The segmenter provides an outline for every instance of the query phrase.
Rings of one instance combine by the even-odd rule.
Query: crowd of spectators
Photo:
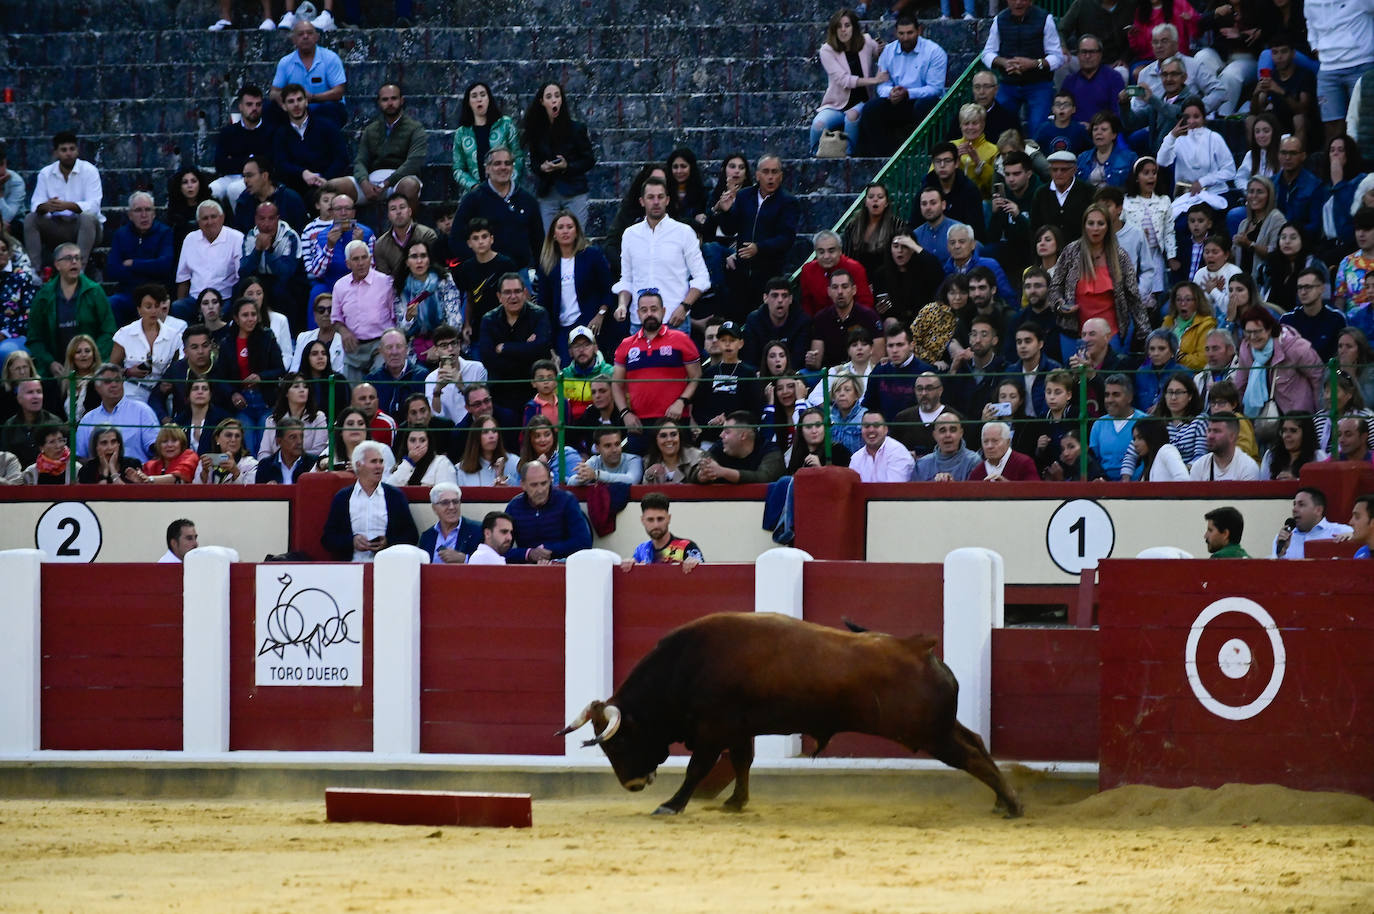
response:
[[[882,182],[865,188],[862,213],[840,234],[808,222],[781,158],[763,149],[725,155],[712,188],[686,147],[640,170],[610,225],[590,225],[588,174],[597,166],[595,135],[559,82],[539,84],[517,122],[481,80],[464,90],[450,161],[457,201],[423,184],[430,130],[408,113],[400,84],[376,86],[374,113],[362,119],[340,57],[318,43],[321,20],[286,12],[293,50],[279,61],[269,88],[244,83],[218,139],[212,175],[187,166],[169,179],[165,205],[137,190],[97,272],[91,259],[103,236],[101,177],[73,132],[59,132],[29,194],[0,147],[7,230],[0,237],[0,442],[29,482],[289,484],[311,470],[367,471],[351,495],[367,529],[349,534],[346,497],[326,532],[331,552],[359,557],[416,532],[388,526],[381,486],[521,485],[507,512],[515,543],[498,550],[506,520],[492,520],[493,553],[526,562],[557,558],[583,540],[567,521],[567,486],[772,482],[805,466],[849,465],[866,481],[1293,478],[1314,459],[1372,461],[1374,181],[1345,125],[1348,99],[1374,60],[1374,13],[1357,6],[1250,0],[1195,10],[1187,0],[1132,5],[1077,0],[1061,20],[1023,0],[996,14],[956,133],[930,150],[930,169],[906,214]],[[905,12],[885,45],[844,9],[832,16],[820,54],[829,84],[810,133],[841,129],[858,155],[889,156],[946,92],[947,53]],[[468,556],[482,537],[449,528],[442,547]],[[789,281],[798,234],[813,234],[814,257]]]

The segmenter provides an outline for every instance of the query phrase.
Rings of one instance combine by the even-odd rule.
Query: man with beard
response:
[[[1034,250],[1030,212],[1034,196],[1041,186],[1040,180],[1034,173],[1031,159],[1024,152],[1014,151],[1006,154],[1002,162],[1002,181],[994,180],[988,228],[986,252],[988,256],[998,261],[1011,280],[1013,288],[1017,287],[1024,270],[1032,264]]]
[[[875,339],[883,336],[881,321],[875,311],[856,303],[856,287],[852,274],[837,267],[830,276],[829,295],[832,304],[818,313],[813,322],[813,338],[810,351],[820,353],[813,358],[826,368],[841,364],[845,358],[850,330],[861,326],[873,333]]]
[[[914,127],[918,125],[945,92],[946,84],[947,55],[940,45],[921,36],[922,26],[913,13],[903,11],[895,26],[896,41],[886,46],[879,58],[875,71],[889,74],[888,80],[876,86],[873,95],[865,105],[860,119],[857,156],[886,158],[892,155]]]
[[[951,397],[965,416],[981,416],[985,405],[996,401],[996,390],[1006,366],[998,352],[998,329],[993,319],[979,315],[972,319],[969,334],[969,346],[952,361]],[[976,436],[970,440],[970,446],[980,443],[978,426],[970,425],[969,433]]]
[[[894,422],[894,436],[918,459],[932,452],[936,445],[934,434],[935,426],[941,415],[954,412],[941,401],[944,389],[942,379],[933,372],[928,371],[917,377],[914,385],[915,405],[901,411],[896,416]]]
[[[689,573],[704,560],[702,552],[694,541],[673,536],[670,529],[671,521],[670,502],[667,496],[658,492],[651,492],[641,500],[641,522],[650,539],[637,547],[631,557],[621,561],[622,570],[628,571],[636,565],[655,564],[672,564],[681,565],[684,573]]]
[[[996,276],[988,267],[979,265],[969,270],[967,274],[969,282],[969,298],[974,314],[989,318],[997,329],[999,338],[1002,337],[1011,308],[996,286]]]
[[[592,404],[591,382],[597,379],[610,377],[614,370],[598,349],[595,336],[589,327],[580,325],[569,331],[568,350],[571,362],[559,372],[559,384],[560,398],[566,403],[568,420],[575,423]]]
[[[645,181],[639,201],[644,210],[644,219],[625,230],[621,240],[621,279],[613,288],[619,298],[614,317],[619,323],[629,320],[631,332],[640,328],[639,297],[647,290],[654,290],[666,310],[668,327],[683,329],[693,306],[702,295],[712,287],[695,230],[667,215],[669,194],[666,182],[654,175]]]
[[[686,333],[664,326],[665,303],[662,295],[656,291],[644,290],[639,295],[637,306],[640,330],[622,341],[614,354],[613,393],[616,407],[621,410],[628,432],[638,433],[661,418],[682,419],[695,393],[702,371],[697,347]]]
[[[1022,293],[1024,308],[1011,319],[1008,330],[1009,346],[1004,356],[1009,361],[1015,357],[1016,334],[1026,325],[1034,325],[1044,343],[1044,351],[1047,357],[1056,362],[1061,362],[1061,352],[1060,333],[1055,312],[1049,305],[1048,292],[1050,277],[1048,271],[1038,266],[1030,268],[1024,275],[1022,282]]]

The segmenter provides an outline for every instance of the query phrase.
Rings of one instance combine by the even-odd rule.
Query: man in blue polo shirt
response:
[[[1352,539],[1363,544],[1356,552],[1354,557],[1358,559],[1371,559],[1371,548],[1374,544],[1374,498],[1374,494],[1366,494],[1357,497],[1352,508],[1351,515]]]
[[[318,47],[318,30],[310,21],[298,18],[292,27],[291,36],[295,50],[278,61],[270,92],[272,101],[276,103],[271,109],[273,122],[283,124],[288,120],[283,106],[282,91],[287,85],[298,84],[305,88],[310,114],[332,122],[340,128],[348,121],[348,115],[344,95],[347,77],[340,57],[330,49]]]

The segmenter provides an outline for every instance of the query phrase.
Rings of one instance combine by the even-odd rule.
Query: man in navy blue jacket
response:
[[[756,186],[740,190],[731,204],[722,204],[721,228],[727,233],[738,237],[735,252],[725,259],[730,301],[726,307],[716,312],[730,320],[742,322],[760,299],[766,282],[771,277],[784,273],[786,256],[795,243],[800,224],[800,205],[798,199],[781,188],[783,173],[781,157],[767,153],[759,159],[755,170]]]
[[[118,290],[108,298],[118,327],[130,323],[137,317],[137,301],[131,296],[139,285],[149,283],[171,286],[174,278],[175,262],[173,232],[169,226],[155,218],[154,198],[145,191],[137,191],[130,195],[128,202],[128,222],[114,232],[106,265],[106,277],[119,284]]]
[[[455,483],[439,482],[430,489],[430,500],[437,518],[436,524],[421,533],[418,547],[425,551],[433,564],[462,564],[483,541],[483,525],[477,521],[462,517],[462,491]]]
[[[504,147],[495,147],[488,152],[485,170],[487,180],[475,187],[461,198],[454,220],[450,240],[451,249],[461,251],[467,248],[469,222],[479,217],[488,221],[494,241],[493,246],[497,253],[506,256],[521,270],[534,266],[543,243],[544,231],[538,200],[513,182],[514,157],[511,150]]]
[[[373,441],[364,441],[356,446],[351,458],[358,482],[341,490],[334,496],[321,537],[321,544],[338,561],[373,562],[376,553],[392,545],[403,544],[415,545],[419,537],[406,497],[400,490],[382,482],[385,469],[385,446]]]
[[[565,559],[574,552],[592,547],[590,526],[579,505],[577,498],[568,492],[552,489],[549,468],[537,460],[524,467],[521,494],[510,501],[505,509],[514,521],[516,546],[507,553],[508,561],[535,564],[557,559]]]
[[[345,141],[339,129],[331,120],[310,116],[304,87],[293,83],[283,89],[282,100],[290,119],[288,123],[278,128],[274,134],[272,159],[276,166],[273,176],[305,199],[311,188],[323,187],[330,179],[350,174],[351,169]]]
[[[874,367],[866,382],[863,403],[866,410],[879,412],[889,421],[893,421],[899,412],[916,404],[915,390],[914,386],[917,376],[925,372],[935,372],[935,367],[914,355],[910,327],[901,326],[891,330],[886,338],[886,353],[889,361]]]
[[[210,185],[211,192],[217,198],[227,203],[231,210],[244,189],[244,183],[241,175],[244,163],[250,159],[270,157],[273,149],[274,126],[265,119],[263,105],[264,93],[260,86],[245,83],[241,88],[235,102],[241,116],[237,122],[232,121],[220,130],[216,148],[215,165],[218,176]]]
[[[291,484],[296,482],[303,473],[311,471],[317,465],[320,455],[305,453],[304,448],[304,425],[301,420],[288,415],[276,421],[274,432],[277,445],[277,451],[259,461],[256,479],[259,484]]]

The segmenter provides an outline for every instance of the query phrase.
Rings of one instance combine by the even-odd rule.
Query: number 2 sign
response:
[[[1085,569],[1095,568],[1100,560],[1110,556],[1114,547],[1114,526],[1109,514],[1100,504],[1090,499],[1075,499],[1063,503],[1055,510],[1048,524],[1046,535],[1047,550],[1054,563],[1063,571],[1076,576]]]
[[[88,563],[94,561],[102,546],[102,535],[98,517],[84,502],[60,502],[49,507],[39,519],[35,532],[35,547],[45,553],[49,562],[62,563]]]

